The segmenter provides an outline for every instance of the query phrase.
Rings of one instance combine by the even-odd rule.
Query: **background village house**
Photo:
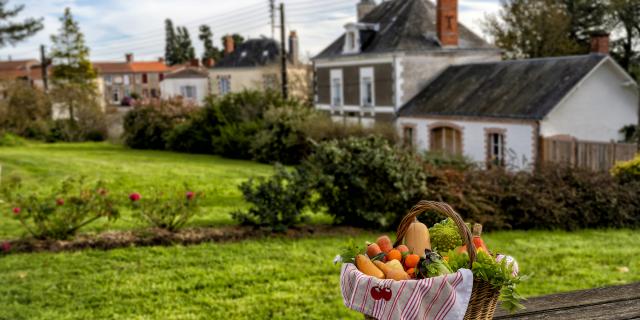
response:
[[[245,90],[280,90],[282,79],[280,53],[280,46],[278,42],[269,38],[249,39],[236,46],[231,36],[226,36],[224,46],[225,57],[219,61],[209,70],[213,94],[222,96],[228,93],[236,93]],[[300,62],[298,37],[296,31],[291,31],[289,38],[289,48],[287,60],[287,73],[290,96],[307,100],[311,93],[311,71],[307,65]]]
[[[181,99],[185,104],[198,105],[203,105],[210,92],[211,87],[209,77],[208,67],[213,65],[213,59],[207,60],[205,66],[201,67],[198,59],[194,59],[189,65],[182,66],[167,74],[164,78],[160,85],[161,89],[161,96],[163,100],[174,99]]]

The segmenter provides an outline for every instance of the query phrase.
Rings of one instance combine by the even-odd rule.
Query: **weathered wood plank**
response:
[[[540,297],[532,298],[528,300],[524,303],[527,309],[512,315],[508,314],[501,309],[497,309],[495,319],[561,319],[565,320],[582,319],[636,319],[640,318],[640,282],[622,286],[601,288],[581,291],[557,294]]]

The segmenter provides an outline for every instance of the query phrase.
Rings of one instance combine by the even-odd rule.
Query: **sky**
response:
[[[136,60],[152,60],[164,55],[164,19],[171,18],[174,24],[188,27],[197,55],[202,51],[202,44],[198,39],[198,25],[209,24],[214,34],[214,45],[221,46],[220,37],[228,33],[239,33],[245,37],[271,36],[269,0],[9,0],[9,7],[21,4],[26,6],[17,20],[23,17],[44,17],[44,29],[34,36],[14,47],[10,46],[0,49],[0,60],[39,58],[39,45],[51,46],[50,35],[56,33],[60,27],[59,19],[66,7],[70,7],[73,15],[78,20],[94,61],[113,61],[124,60],[124,53],[133,52]],[[283,0],[286,9],[285,14],[287,31],[296,30],[300,39],[301,56],[308,57],[315,55],[343,33],[345,23],[356,21],[356,3],[360,0]],[[481,19],[487,14],[496,13],[499,8],[499,0],[459,0],[459,20],[482,36]]]

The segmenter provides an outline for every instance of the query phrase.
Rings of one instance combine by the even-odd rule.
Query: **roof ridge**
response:
[[[592,53],[593,54],[571,55],[567,56],[545,57],[530,58],[518,59],[505,60],[495,61],[487,61],[473,62],[455,65],[448,66],[452,68],[467,66],[480,65],[505,64],[512,64],[532,62],[554,61],[563,60],[575,60],[594,57],[605,58],[609,55],[600,54],[596,54]]]

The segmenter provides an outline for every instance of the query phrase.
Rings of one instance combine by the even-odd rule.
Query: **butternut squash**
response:
[[[413,253],[418,255],[423,258],[425,257],[425,249],[431,250],[431,246],[429,234],[429,231],[426,225],[422,223],[416,220],[410,224],[404,238],[405,245],[409,248],[409,251]]]
[[[380,279],[384,279],[384,273],[366,256],[361,254],[356,256],[355,263],[356,261],[356,267],[362,272],[367,275],[375,277]]]

